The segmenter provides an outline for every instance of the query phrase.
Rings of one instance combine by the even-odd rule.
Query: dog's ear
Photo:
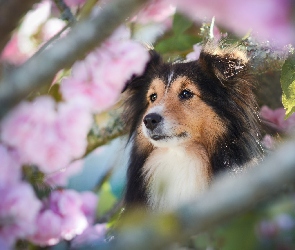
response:
[[[129,90],[134,89],[140,88],[144,83],[148,81],[148,79],[152,77],[155,73],[159,67],[163,62],[161,57],[157,52],[153,50],[149,50],[150,59],[146,66],[144,71],[142,75],[138,76],[132,76],[132,78],[126,83],[125,87],[122,92],[124,92],[129,89]]]
[[[248,59],[244,51],[236,47],[231,47],[221,48],[217,45],[209,43],[204,46],[200,54],[198,62],[202,69],[206,72],[213,75],[219,79],[222,84],[230,83],[234,83],[238,78],[242,78],[245,73],[248,69]]]

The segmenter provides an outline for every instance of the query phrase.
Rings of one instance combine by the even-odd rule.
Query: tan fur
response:
[[[247,56],[245,51],[242,51],[240,47],[232,46],[226,46],[222,48],[214,42],[208,42],[203,48],[203,52],[212,55],[217,55],[224,58],[227,57],[230,59],[236,59],[241,60],[241,62],[245,64],[248,63],[249,59]]]
[[[147,100],[151,94],[155,93],[158,95],[157,100],[153,103],[150,102],[149,107],[145,115],[149,112],[150,109],[158,105],[163,105],[165,108],[163,116],[166,119],[172,120],[175,125],[172,132],[174,135],[184,132],[188,132],[191,136],[186,143],[186,147],[194,147],[194,145],[199,145],[203,147],[207,154],[211,155],[211,153],[214,149],[217,137],[225,132],[225,127],[224,125],[218,116],[212,109],[200,99],[200,93],[196,86],[191,81],[184,77],[179,77],[174,81],[169,89],[165,89],[164,83],[159,79],[155,79],[152,83],[147,95]],[[179,93],[185,89],[190,90],[195,94],[193,98],[182,102],[178,97]]]

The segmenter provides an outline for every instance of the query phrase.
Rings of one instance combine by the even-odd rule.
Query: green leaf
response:
[[[229,250],[234,250],[238,249],[240,250],[257,249],[258,243],[255,233],[255,227],[257,220],[257,215],[254,213],[248,213],[234,219],[226,226],[221,230],[219,229],[215,236],[218,240],[217,239],[217,243],[221,244],[216,249]]]
[[[112,192],[111,187],[109,182],[106,182],[102,185],[99,196],[99,200],[97,208],[97,216],[100,217],[102,216],[110,210],[115,204],[117,200],[113,193]]]
[[[169,53],[180,53],[187,50],[192,50],[192,46],[197,43],[200,42],[200,37],[195,37],[197,36],[183,34],[183,35],[175,37],[171,37],[159,42],[155,47],[155,50],[160,53],[162,54]]]
[[[174,16],[173,23],[173,31],[176,36],[180,35],[190,28],[191,26],[192,28],[193,23],[190,19],[185,16],[178,13],[177,12]]]
[[[285,62],[282,68],[281,76],[280,80],[283,94],[282,95],[282,102],[286,111],[286,118],[288,118],[291,114],[295,112],[295,56],[291,55]]]

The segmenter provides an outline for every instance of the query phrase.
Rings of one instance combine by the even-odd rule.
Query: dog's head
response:
[[[199,144],[212,151],[219,139],[227,134],[230,129],[234,132],[240,129],[249,122],[247,117],[250,112],[254,116],[253,106],[255,102],[248,79],[247,68],[248,61],[244,53],[235,48],[223,49],[208,43],[203,49],[198,60],[189,62],[164,63],[155,52],[151,51],[151,59],[143,75],[133,79],[128,83],[126,91],[127,95],[124,117],[130,129],[130,135],[136,133],[142,140],[146,140],[156,147],[172,147],[182,145]]]

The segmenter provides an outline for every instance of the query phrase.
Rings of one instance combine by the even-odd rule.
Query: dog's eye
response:
[[[158,94],[154,93],[149,96],[151,97],[149,97],[151,102],[153,102],[157,99],[157,95]]]
[[[186,100],[190,99],[195,95],[189,90],[184,90],[179,94],[179,98],[182,100]]]

